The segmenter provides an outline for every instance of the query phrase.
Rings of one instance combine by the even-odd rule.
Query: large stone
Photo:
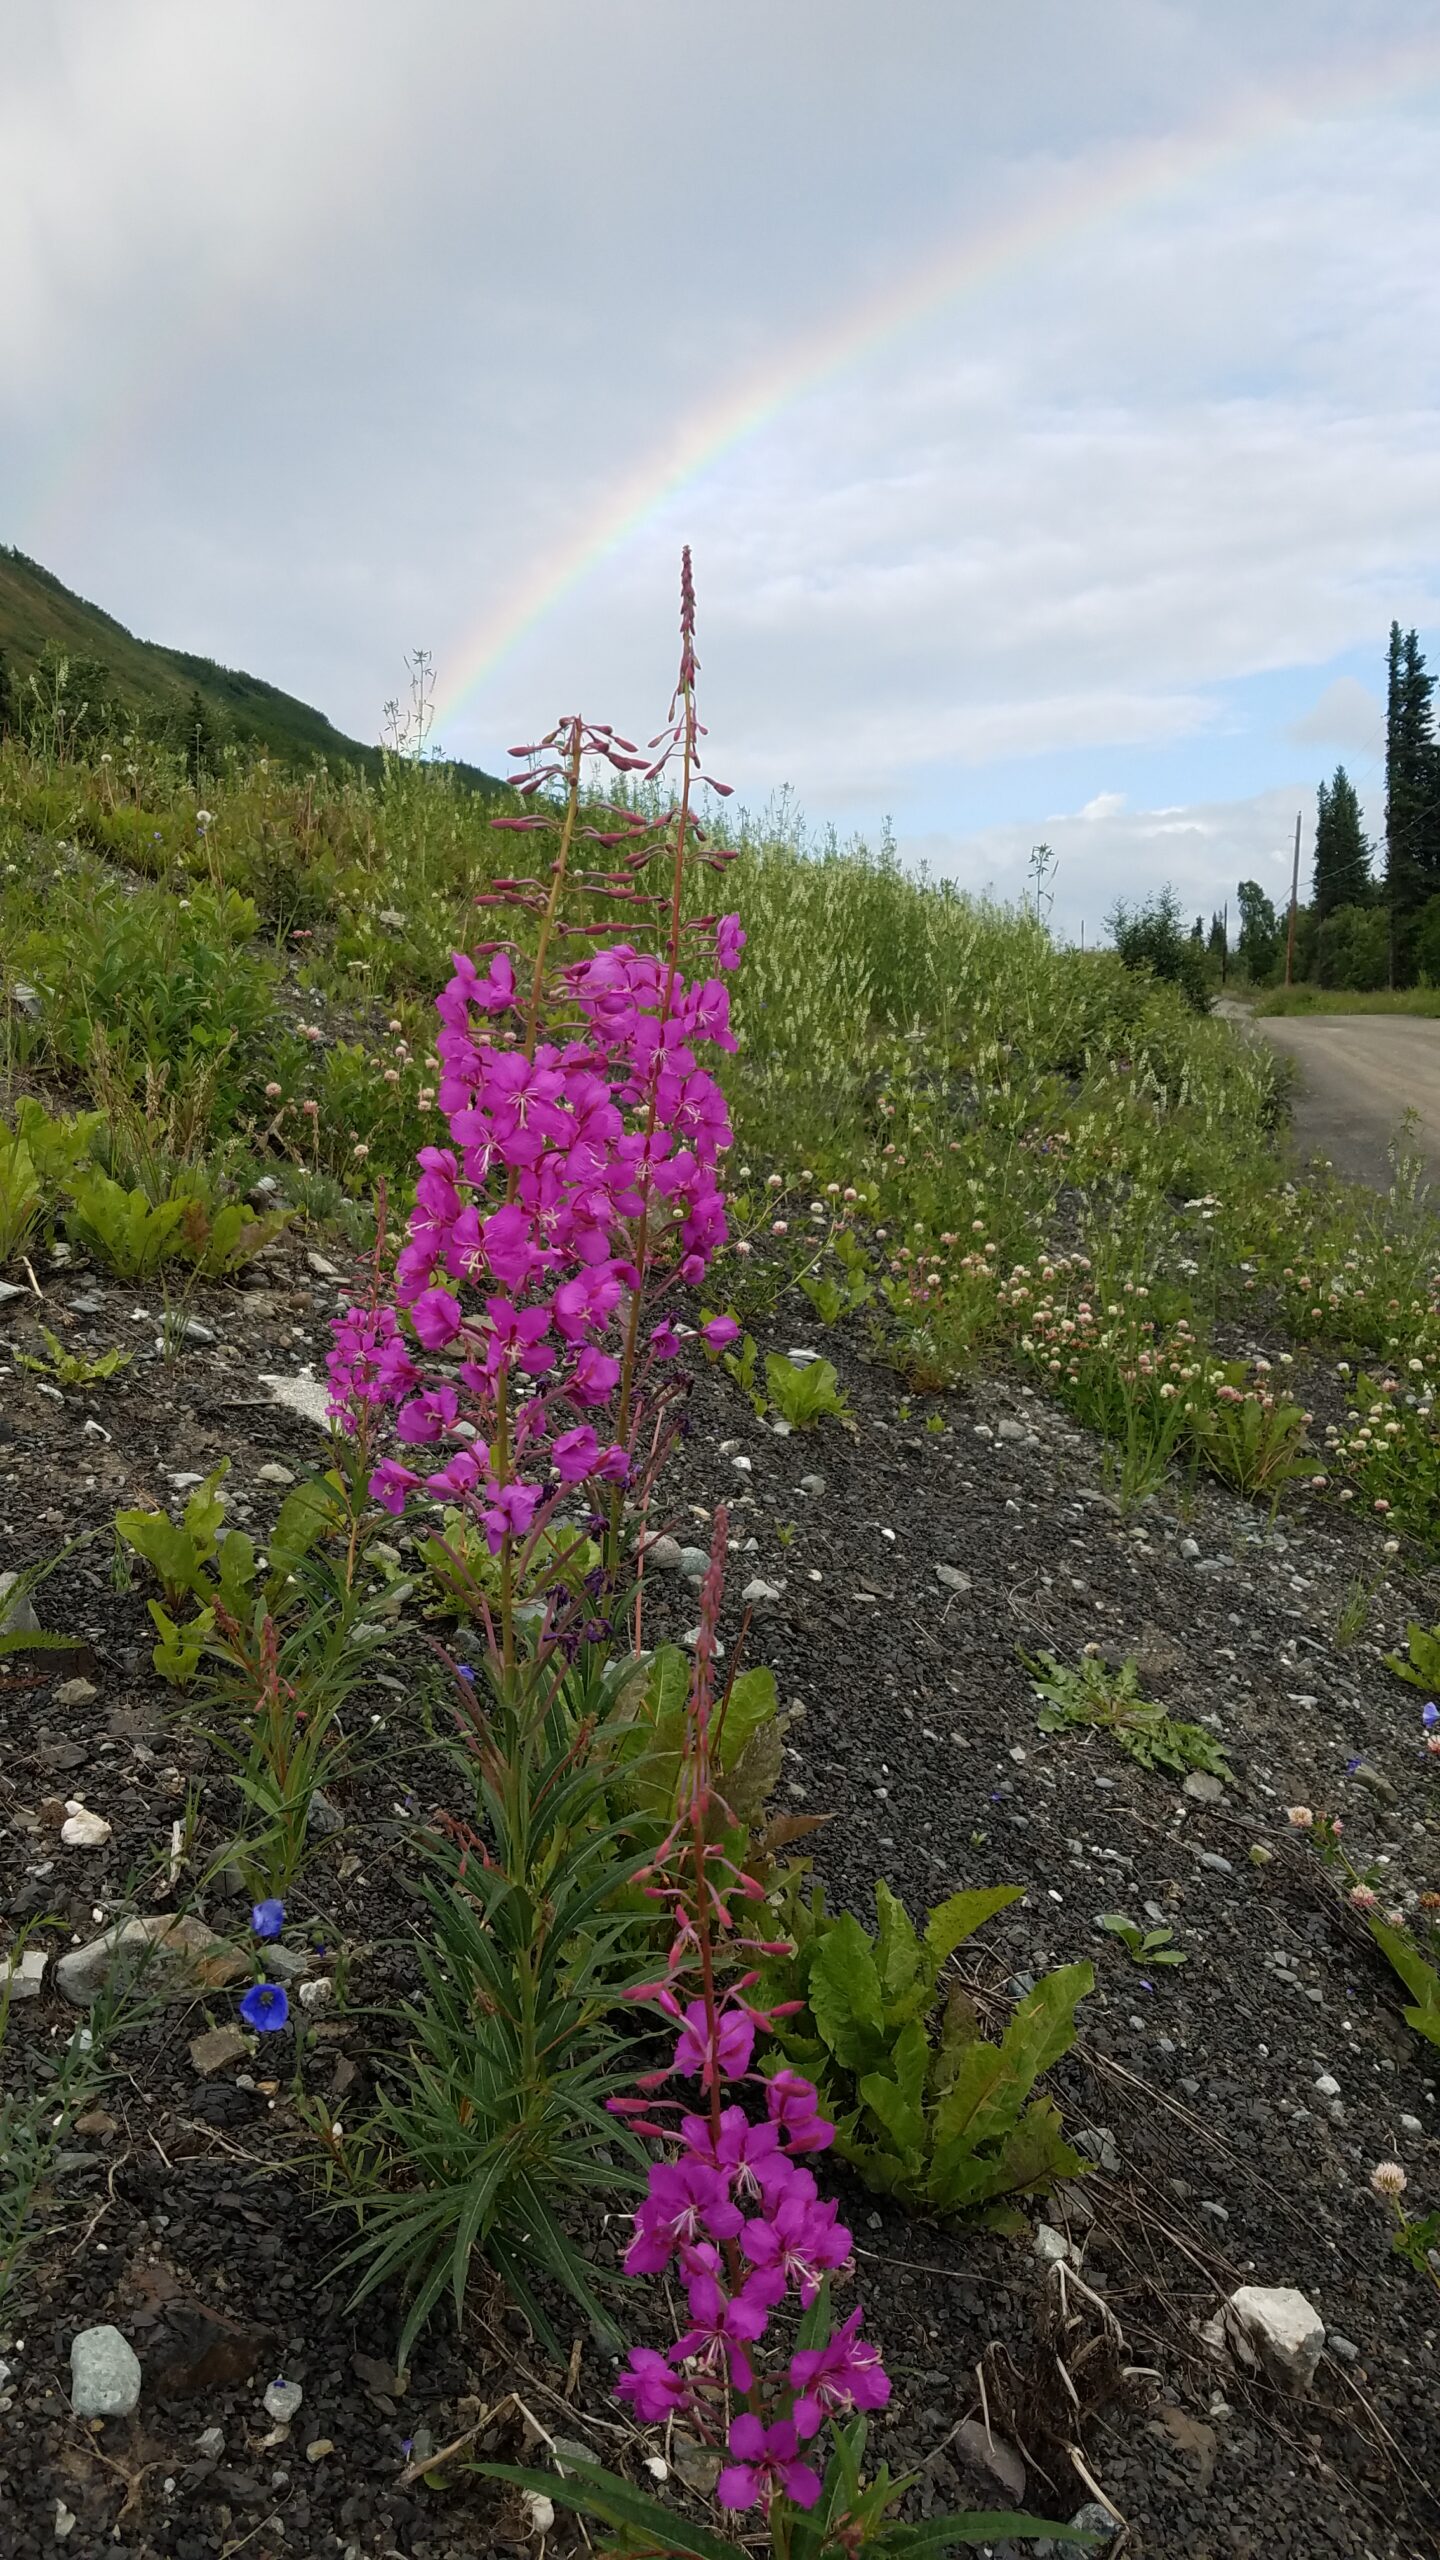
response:
[[[76,2415],[85,2418],[127,2417],[137,2407],[143,2374],[138,2358],[122,2333],[111,2324],[100,2324],[77,2333],[71,2348],[71,2402]]]
[[[39,1619],[30,1600],[16,1591],[21,1577],[16,1571],[8,1570],[0,1574],[0,1632],[34,1634],[41,1631]]]
[[[189,1996],[199,1989],[222,1989],[249,1974],[248,1958],[198,1920],[187,1915],[161,1914],[116,1923],[94,1940],[60,1958],[55,1969],[56,1986],[73,2005],[88,2006],[118,1971],[128,1974],[143,1970],[147,1986],[161,1988],[172,1996]]]
[[[1325,2340],[1324,2320],[1309,2301],[1297,2288],[1245,2285],[1231,2294],[1225,2307],[1227,2321],[1256,2355],[1274,2380],[1297,2393],[1306,2393],[1312,2385]]]

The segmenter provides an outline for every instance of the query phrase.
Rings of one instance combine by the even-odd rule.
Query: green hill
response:
[[[48,653],[105,668],[108,697],[121,709],[181,728],[193,693],[199,693],[220,738],[257,743],[289,763],[307,765],[321,757],[334,768],[348,764],[376,777],[381,765],[380,749],[345,736],[319,711],[257,677],[224,667],[210,659],[135,638],[117,619],[69,590],[57,577],[16,549],[0,547],[0,649],[17,690]],[[478,767],[457,762],[452,768],[463,784],[485,792],[500,786]]]

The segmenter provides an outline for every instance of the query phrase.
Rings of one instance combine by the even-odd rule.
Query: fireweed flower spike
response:
[[[861,2312],[780,2367],[766,2367],[763,2348],[776,2308],[793,2295],[803,2307],[851,2262],[851,2240],[803,2159],[834,2139],[813,2086],[793,2069],[752,2077],[752,2052],[771,2022],[745,1995],[755,1976],[744,1968],[762,1949],[748,1932],[747,1908],[760,1891],[709,1836],[719,1803],[711,1757],[718,1628],[728,1530],[724,1509],[716,1513],[687,1706],[677,1820],[648,1873],[649,1891],[668,1910],[674,1938],[664,1977],[642,1993],[675,2031],[671,2065],[645,2078],[646,2097],[610,2102],[636,2131],[663,2143],[661,2086],[674,2077],[698,2089],[703,2103],[668,2135],[680,2156],[655,2160],[625,2265],[630,2274],[674,2274],[684,2286],[689,2318],[667,2351],[635,2349],[616,2390],[640,2418],[658,2423],[683,2406],[688,2424],[729,2449],[716,2489],[720,2504],[740,2513],[779,2498],[806,2509],[821,2497],[821,2476],[800,2452],[829,2416],[884,2407],[891,2391],[877,2352],[860,2336]],[[750,2405],[731,2420],[730,2394],[739,2391]],[[741,2094],[750,2087],[764,2096],[753,2114]]]
[[[700,1282],[728,1232],[718,1164],[732,1137],[724,1096],[704,1056],[736,1048],[723,976],[688,970],[690,947],[709,948],[718,972],[738,964],[745,938],[737,915],[686,920],[686,887],[697,865],[720,871],[732,856],[710,842],[693,809],[704,735],[695,708],[694,600],[688,553],[682,565],[681,669],[667,724],[645,756],[607,727],[568,717],[522,755],[521,797],[547,801],[501,827],[551,831],[557,846],[547,874],[503,880],[480,902],[522,912],[533,956],[524,963],[501,941],[453,955],[453,974],[437,999],[438,1105],[450,1143],[421,1149],[410,1231],[395,1264],[394,1304],[352,1309],[336,1323],[329,1363],[332,1417],[352,1433],[389,1412],[406,1458],[373,1453],[370,1497],[397,1516],[422,1494],[459,1506],[482,1530],[506,1577],[570,1488],[590,1487],[591,1509],[610,1524],[608,1568],[614,1572],[624,1491],[658,1455],[678,1388],[657,1369],[681,1347],[665,1297]],[[581,795],[586,759],[654,780],[674,761],[680,769],[677,799],[662,816]],[[565,912],[567,891],[583,902],[621,901],[633,939],[605,942]],[[424,1355],[447,1354],[444,1372],[427,1373]],[[651,890],[652,864],[669,876]]]

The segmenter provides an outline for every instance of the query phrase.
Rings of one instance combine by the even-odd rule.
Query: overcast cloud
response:
[[[140,631],[264,673],[371,737],[410,646],[435,652],[449,749],[488,762],[562,706],[643,723],[668,695],[678,542],[695,544],[715,762],[753,804],[789,781],[814,819],[874,830],[889,813],[905,852],[1012,895],[1038,838],[1059,852],[1056,921],[1093,932],[1114,897],[1170,878],[1195,910],[1284,870],[1295,811],[1343,756],[1378,823],[1384,639],[1390,619],[1440,626],[1440,24],[1432,0],[1026,0],[726,0],[710,9],[645,0],[261,0],[201,9],[190,0],[0,0],[0,531]],[[968,283],[836,364],[811,360],[949,255]],[[626,527],[537,617],[530,611],[555,572],[617,523]],[[501,645],[482,683],[457,702],[453,683],[484,637]],[[968,252],[1030,218],[1031,246],[1009,259]],[[728,441],[710,431],[750,394],[763,423]],[[666,497],[676,454],[705,457]]]

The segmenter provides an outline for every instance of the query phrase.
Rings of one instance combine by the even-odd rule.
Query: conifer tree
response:
[[[1440,888],[1440,760],[1435,743],[1431,698],[1436,680],[1428,674],[1415,630],[1402,635],[1398,623],[1391,624],[1387,697],[1386,832],[1386,883],[1390,917],[1392,983],[1407,984],[1414,970],[1413,929],[1419,910]]]
[[[1339,906],[1366,904],[1372,892],[1369,843],[1365,837],[1357,795],[1343,765],[1339,765],[1329,786],[1322,782],[1318,788],[1312,906],[1317,923]]]

